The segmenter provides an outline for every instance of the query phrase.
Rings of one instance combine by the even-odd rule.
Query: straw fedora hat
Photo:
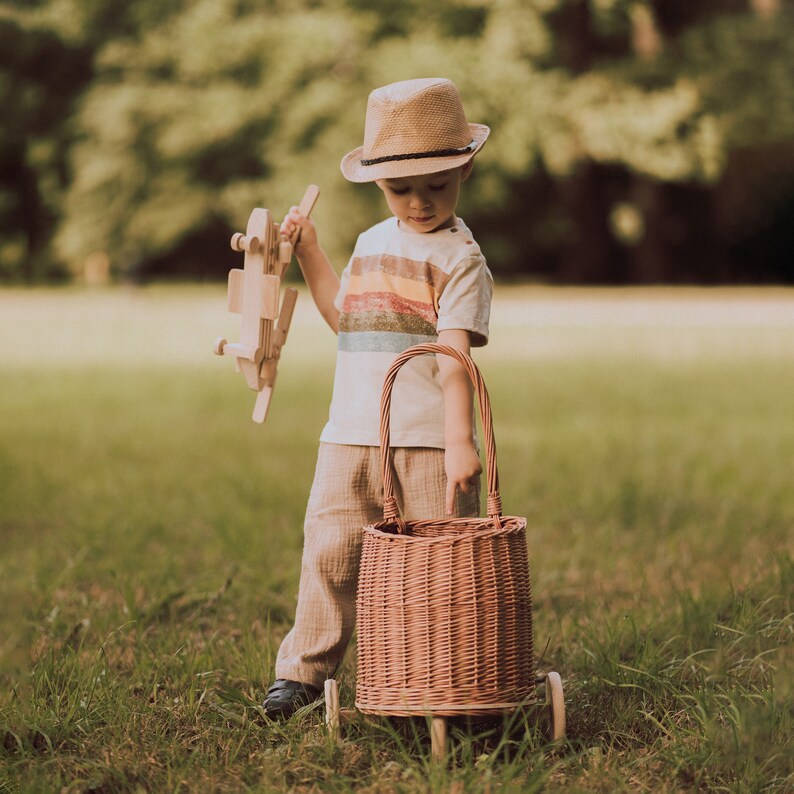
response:
[[[383,179],[422,175],[451,169],[463,165],[479,151],[490,133],[489,126],[467,122],[460,95],[454,83],[445,78],[424,78],[398,82],[376,89],[369,95],[365,123],[364,144],[345,155],[341,163],[342,174],[350,181],[360,183]]]

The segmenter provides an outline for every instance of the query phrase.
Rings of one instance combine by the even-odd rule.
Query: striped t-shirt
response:
[[[360,235],[351,259],[343,274],[335,305],[340,312],[336,370],[329,419],[320,437],[323,442],[375,446],[379,445],[379,410],[384,377],[397,354],[414,344],[436,340],[439,330],[460,329],[471,332],[472,346],[486,345],[493,281],[482,253],[465,224],[459,219],[454,227],[424,234],[403,231],[393,216]],[[443,403],[436,357],[420,356],[407,363],[400,371],[392,393],[391,442],[394,446],[444,447]]]

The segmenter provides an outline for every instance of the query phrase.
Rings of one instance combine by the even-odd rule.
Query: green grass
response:
[[[425,725],[358,718],[338,745],[327,739],[319,709],[282,726],[265,724],[257,713],[279,642],[291,624],[300,564],[302,517],[331,388],[335,340],[316,318],[307,294],[301,296],[267,426],[250,422],[253,397],[227,360],[211,356],[214,336],[236,337],[235,320],[226,314],[221,287],[168,287],[137,291],[0,291],[0,792],[269,791],[674,791],[781,792],[793,790],[792,693],[794,461],[794,292],[783,290],[501,290],[493,312],[491,345],[476,353],[491,391],[505,511],[528,517],[537,646],[545,654],[541,665],[563,674],[569,727],[566,745],[550,749],[538,728],[518,722],[504,730],[458,729],[453,764],[431,763]],[[341,675],[343,704],[352,702],[355,675],[353,653]]]

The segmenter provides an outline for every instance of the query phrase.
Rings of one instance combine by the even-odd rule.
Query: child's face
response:
[[[450,170],[426,175],[377,180],[376,183],[384,193],[389,208],[404,230],[415,233],[428,233],[453,226],[455,222],[455,212],[461,184],[467,179],[471,171],[472,160],[463,166]]]

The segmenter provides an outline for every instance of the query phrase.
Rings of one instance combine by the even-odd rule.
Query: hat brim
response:
[[[402,177],[417,176],[449,170],[463,165],[476,155],[485,143],[490,133],[490,129],[487,125],[470,123],[469,127],[476,146],[471,150],[461,155],[444,156],[388,161],[370,165],[362,165],[363,146],[359,146],[344,156],[340,165],[341,170],[346,179],[355,183],[364,183],[382,179],[393,179]]]

